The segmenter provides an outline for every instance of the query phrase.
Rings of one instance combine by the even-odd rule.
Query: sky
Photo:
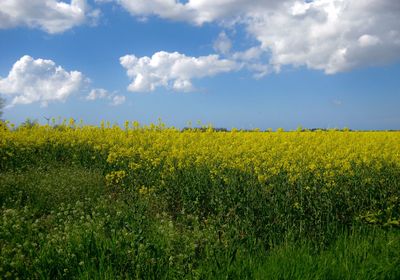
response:
[[[400,129],[400,8],[400,1],[386,0],[318,0],[310,1],[288,0],[219,0],[74,0],[68,1],[46,0],[0,0],[0,96],[6,100],[3,118],[18,124],[29,118],[44,123],[48,117],[81,119],[87,124],[99,124],[101,119],[120,124],[126,120],[149,124],[160,119],[169,126],[184,127],[190,124],[211,124],[215,127],[254,129],[281,128],[289,130],[301,126],[308,128],[348,128],[364,130]]]

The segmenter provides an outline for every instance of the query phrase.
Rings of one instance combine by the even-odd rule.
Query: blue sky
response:
[[[8,102],[3,117],[17,124],[29,118],[45,122],[44,117],[61,117],[81,119],[90,124],[97,124],[102,120],[121,123],[126,120],[137,120],[143,123],[155,122],[159,118],[169,125],[184,127],[189,121],[210,123],[218,127],[293,129],[300,125],[304,127],[349,127],[355,129],[400,129],[400,24],[396,18],[400,11],[400,5],[391,5],[389,0],[375,1],[357,5],[337,0],[330,1],[320,0],[303,2],[287,0],[285,5],[266,1],[255,1],[253,7],[243,0],[234,0],[218,5],[208,0],[192,0],[185,4],[167,0],[162,8],[158,0],[138,1],[66,1],[61,11],[40,0],[34,5],[23,8],[23,1],[7,0],[0,7],[5,17],[0,12],[0,93]],[[352,23],[357,15],[365,18],[365,22]]]

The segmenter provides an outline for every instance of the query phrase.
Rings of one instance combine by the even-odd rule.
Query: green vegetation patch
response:
[[[13,170],[0,173],[0,200],[1,204],[0,237],[0,276],[4,279],[148,279],[400,279],[400,232],[394,227],[383,228],[379,225],[355,224],[347,229],[337,229],[335,238],[330,235],[330,241],[322,244],[304,236],[294,236],[294,232],[286,232],[281,241],[268,244],[258,236],[259,232],[242,232],[253,218],[220,209],[216,213],[208,214],[206,219],[197,212],[203,208],[194,204],[193,211],[183,212],[181,206],[179,214],[171,212],[172,192],[154,193],[143,190],[139,192],[128,190],[117,190],[106,187],[102,170],[69,165],[51,164],[45,168],[30,168],[23,171]]]

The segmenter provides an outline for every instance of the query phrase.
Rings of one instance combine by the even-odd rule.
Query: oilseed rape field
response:
[[[99,127],[77,124],[72,120],[59,125],[14,126],[3,122],[0,127],[0,279],[115,279],[400,279],[400,132],[358,132],[346,130],[271,132],[233,130],[222,132],[210,128],[181,130],[160,124],[145,126],[128,122],[122,127],[102,123]]]

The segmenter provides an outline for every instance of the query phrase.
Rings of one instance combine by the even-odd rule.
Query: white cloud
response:
[[[167,19],[185,21],[190,22],[197,25],[201,25],[208,22],[232,18],[238,18],[242,15],[258,10],[261,8],[273,8],[277,6],[279,2],[283,2],[285,1],[265,0],[254,0],[250,1],[246,0],[221,0],[217,1],[213,0],[191,0],[183,2],[184,1],[170,0],[139,0],[135,1],[127,0],[115,0],[117,2],[134,16],[146,16],[155,15]]]
[[[84,83],[84,79],[82,73],[77,71],[68,72],[61,67],[56,65],[52,60],[36,59],[36,60],[26,54],[14,64],[7,77],[4,78],[0,77],[0,93],[12,97],[11,106],[18,104],[29,104],[35,102],[39,102],[46,107],[48,102],[57,101],[64,101],[72,94],[80,90]]]
[[[312,69],[322,70],[329,74],[350,70],[359,67],[389,63],[400,58],[400,44],[395,43],[400,37],[400,22],[398,18],[400,11],[400,2],[388,0],[375,1],[371,0],[361,1],[337,0],[330,1],[326,0],[316,0],[309,3],[297,1],[293,3],[287,3],[278,9],[269,13],[256,15],[257,17],[248,20],[248,32],[258,39],[264,49],[271,52],[271,58],[270,63],[279,67],[283,65],[306,66]]]
[[[122,104],[126,101],[126,97],[121,95],[116,95],[115,93],[111,93],[105,89],[101,88],[95,88],[90,91],[90,93],[86,96],[86,100],[91,101],[93,101],[101,99],[109,100],[110,102],[109,104],[113,106],[117,106]]]
[[[102,88],[95,88],[97,89],[92,89],[88,95],[86,96],[86,100],[91,101],[97,100],[98,99],[104,99],[108,97],[109,95],[108,91]]]
[[[231,59],[232,59],[242,64],[242,67],[254,73],[253,76],[254,78],[259,79],[265,76],[270,73],[274,70],[269,64],[264,61],[265,53],[262,48],[258,47],[252,47],[244,51],[236,52],[231,55]]]
[[[241,61],[252,61],[259,60],[263,54],[264,51],[259,47],[252,47],[244,51],[238,52],[236,52],[232,55],[233,59]]]
[[[10,28],[18,26],[27,26],[31,28],[39,28],[51,34],[64,32],[69,29],[82,24],[88,20],[96,20],[99,15],[99,10],[92,10],[88,5],[85,0],[72,0],[67,3],[65,1],[49,0],[32,0],[28,1],[24,0],[2,0],[0,3],[0,28]]]
[[[171,88],[176,91],[193,91],[192,79],[208,77],[221,73],[234,71],[240,68],[240,64],[228,59],[220,59],[218,55],[212,55],[197,57],[189,57],[183,54],[176,52],[171,53],[162,51],[156,53],[151,57],[144,57],[138,58],[133,55],[127,55],[120,58],[121,65],[127,70],[127,74],[133,81],[128,87],[128,91],[139,92],[146,92],[153,91],[158,87]]]
[[[232,43],[230,39],[225,32],[221,32],[216,40],[213,45],[215,51],[217,52],[225,55],[229,53],[232,47]]]
[[[126,101],[126,97],[121,95],[116,95],[112,97],[112,103],[111,101],[110,105],[117,106],[122,104]]]
[[[184,21],[198,25],[208,22],[216,22],[224,24],[244,24],[249,35],[258,40],[263,51],[269,55],[269,60],[259,62],[260,66],[267,63],[277,70],[286,65],[301,66],[324,71],[329,74],[345,71],[360,67],[386,64],[400,59],[400,1],[388,0],[316,0],[312,1],[292,0],[275,1],[271,0],[223,0],[219,1],[211,0],[191,0],[183,2],[172,0],[118,0],[117,2],[133,15],[140,17],[154,15],[167,19]],[[221,53],[229,49],[227,44],[225,48],[215,47]]]

